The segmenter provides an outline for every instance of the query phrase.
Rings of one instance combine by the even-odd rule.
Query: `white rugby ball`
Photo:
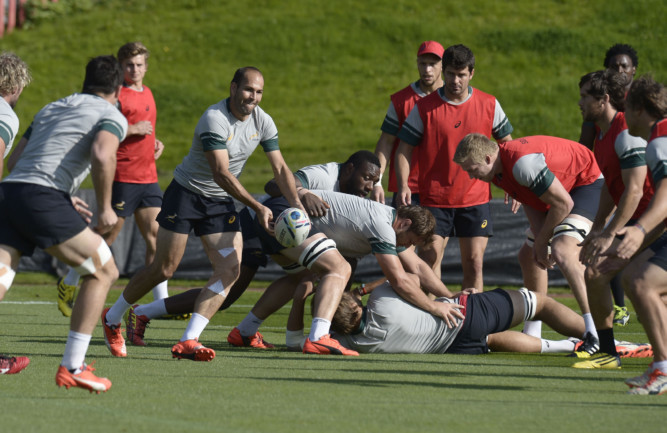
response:
[[[278,242],[283,246],[289,248],[298,246],[308,238],[311,226],[310,220],[307,215],[303,210],[296,208],[287,208],[279,215],[275,223],[275,236]]]

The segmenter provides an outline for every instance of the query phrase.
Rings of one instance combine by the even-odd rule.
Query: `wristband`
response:
[[[366,295],[368,293],[365,288],[365,284],[363,284],[357,289],[360,295]]]
[[[634,227],[638,229],[645,235],[647,234],[646,230],[645,229],[641,224],[637,222],[638,223],[633,224]]]

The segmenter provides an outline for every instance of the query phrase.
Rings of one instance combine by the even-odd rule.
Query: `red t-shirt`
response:
[[[117,166],[114,181],[120,182],[145,184],[158,182],[154,155],[155,145],[156,105],[151,91],[147,86],[143,86],[143,91],[137,91],[126,87],[122,87],[119,99],[120,109],[130,125],[145,120],[150,121],[153,127],[153,133],[149,135],[135,135],[129,136],[121,142],[117,154]]]
[[[410,85],[400,91],[391,95],[391,100],[398,117],[399,124],[399,128],[404,122],[417,101],[421,98]],[[412,153],[410,173],[408,180],[408,185],[411,192],[416,194],[419,192],[418,187],[418,179],[419,175],[418,160],[419,148],[414,148]],[[396,138],[393,145],[390,158],[389,170],[388,192],[398,192],[396,174],[394,163],[394,158],[400,139]]]

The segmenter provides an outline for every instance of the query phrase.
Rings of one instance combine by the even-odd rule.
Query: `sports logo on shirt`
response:
[[[256,130],[255,134],[251,135],[249,138],[249,140],[258,139],[259,135],[259,132],[257,131]]]
[[[456,128],[458,128],[461,124],[462,122],[460,120],[453,126]]]

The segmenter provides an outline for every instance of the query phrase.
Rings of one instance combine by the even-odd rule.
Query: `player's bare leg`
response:
[[[463,270],[463,279],[462,288],[475,288],[481,292],[483,289],[483,261],[484,255],[488,242],[488,237],[475,236],[475,237],[459,238],[459,242],[461,254],[461,262]]]
[[[419,247],[417,251],[419,257],[427,263],[433,270],[436,276],[441,280],[441,265],[444,254],[449,238],[445,238],[434,234],[430,241]]]

